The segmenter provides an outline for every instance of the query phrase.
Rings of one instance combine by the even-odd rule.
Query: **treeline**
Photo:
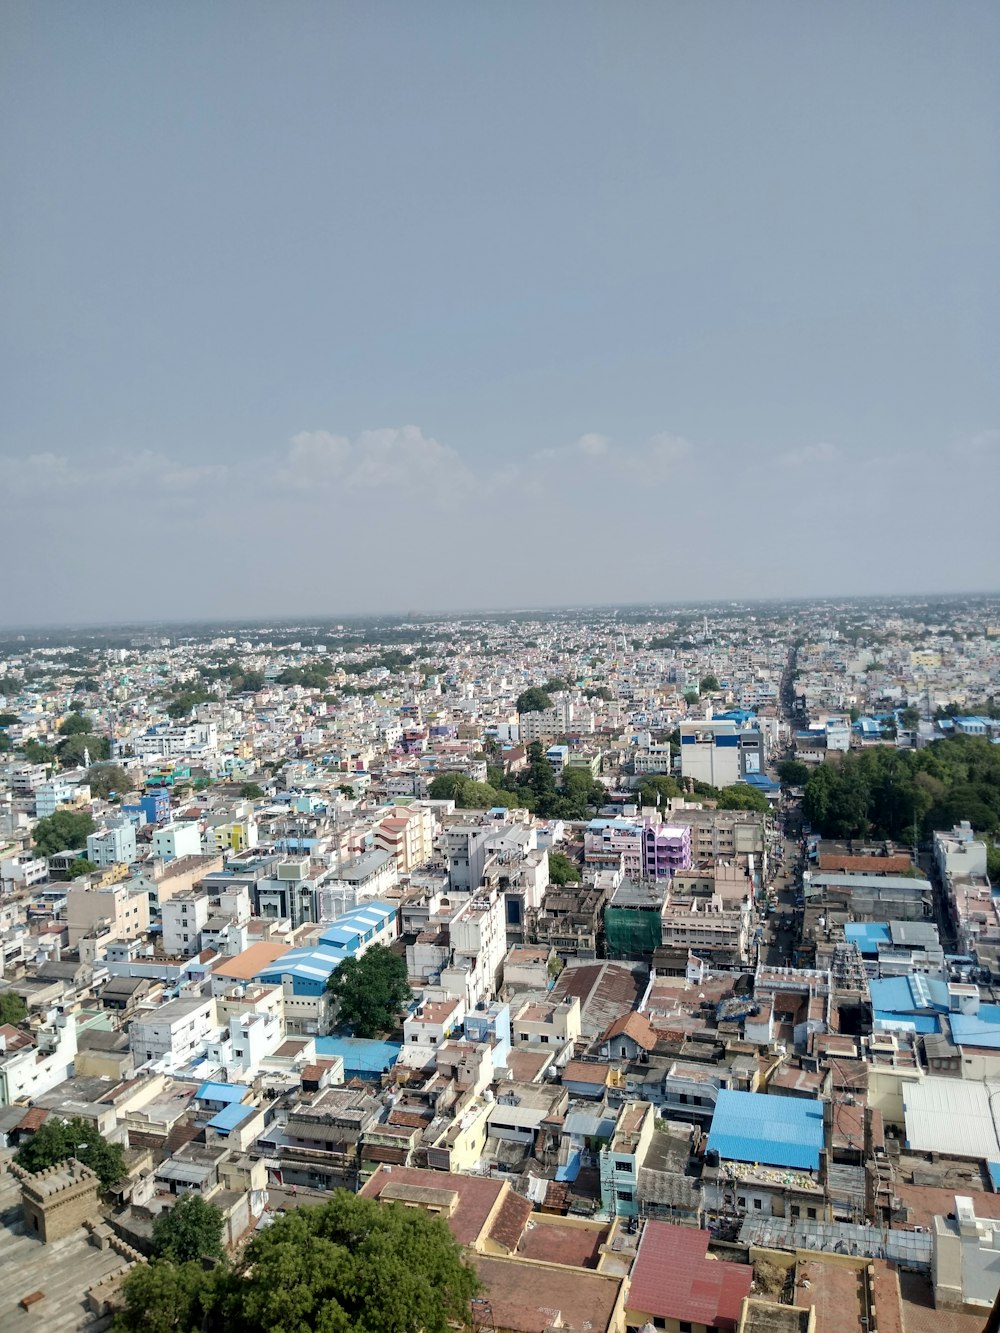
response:
[[[493,807],[526,808],[543,818],[583,820],[607,801],[607,790],[593,776],[589,768],[566,768],[562,776],[562,786],[557,785],[554,773],[541,745],[537,742],[528,747],[529,765],[519,774],[505,774],[501,767],[488,766],[488,783],[475,782],[459,773],[444,773],[432,780],[428,793],[434,799],[452,799],[462,808],[485,809]]]
[[[940,740],[919,751],[878,747],[845,755],[841,763],[823,763],[811,772],[805,786],[802,811],[817,832],[831,838],[881,837],[904,842],[927,839],[933,831],[949,829],[965,819],[980,833],[995,834],[1000,828],[1000,747],[980,738],[961,736]]]

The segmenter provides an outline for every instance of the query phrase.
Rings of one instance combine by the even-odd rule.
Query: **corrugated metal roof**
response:
[[[207,1081],[201,1084],[195,1094],[195,1100],[229,1103],[240,1102],[249,1090],[248,1085]]]
[[[992,1161],[1000,1160],[1000,1152],[993,1107],[1000,1096],[1000,1085],[932,1076],[918,1082],[902,1083],[902,1090],[907,1148],[920,1152],[938,1152],[961,1157]]]
[[[207,1127],[222,1132],[228,1132],[237,1127],[252,1115],[257,1108],[253,1106],[239,1103],[235,1103],[225,1107],[216,1114],[208,1123]]]
[[[824,1142],[823,1105],[818,1099],[774,1096],[723,1089],[719,1092],[706,1149],[718,1151],[721,1158],[805,1170],[817,1170],[819,1165],[819,1154]]]

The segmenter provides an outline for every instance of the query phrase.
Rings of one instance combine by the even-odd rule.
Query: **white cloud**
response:
[[[780,464],[793,467],[806,467],[834,462],[840,459],[840,451],[835,444],[824,442],[819,442],[795,447],[779,455],[776,461]]]
[[[382,428],[363,432],[354,440],[325,431],[301,432],[294,437],[283,464],[278,470],[279,479],[296,488],[304,489],[332,485],[348,489],[367,489],[433,487],[464,480],[465,470],[459,455],[452,449],[427,436],[416,426],[409,425],[401,428]]]

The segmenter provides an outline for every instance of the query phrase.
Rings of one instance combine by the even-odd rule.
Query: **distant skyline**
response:
[[[2,393],[0,420],[0,625],[150,623],[651,602],[940,594],[1000,586],[1000,82],[1000,8],[991,0],[835,5],[551,1],[544,6],[225,0],[68,5],[10,2],[0,10]]]

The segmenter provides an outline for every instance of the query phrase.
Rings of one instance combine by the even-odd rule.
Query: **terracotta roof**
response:
[[[528,1219],[533,1211],[532,1203],[515,1192],[509,1191],[490,1230],[489,1238],[510,1253],[516,1250]]]
[[[572,1060],[564,1068],[562,1072],[562,1082],[576,1082],[602,1085],[606,1083],[610,1067],[607,1063]]]
[[[710,1259],[707,1254],[710,1233],[653,1220],[646,1223],[632,1270],[627,1309],[642,1315],[695,1323],[718,1329],[736,1329],[743,1298],[750,1295],[752,1276],[751,1267]]]
[[[377,1198],[388,1183],[426,1187],[438,1190],[454,1191],[459,1197],[454,1210],[446,1221],[456,1240],[462,1245],[471,1246],[477,1241],[505,1183],[497,1180],[410,1167],[393,1167],[391,1173],[380,1167],[359,1192],[366,1198]]]
[[[626,1035],[646,1050],[651,1050],[655,1048],[657,1040],[656,1034],[647,1018],[642,1014],[632,1012],[617,1019],[607,1028],[602,1037],[601,1041],[608,1041],[620,1035]]]
[[[49,1115],[49,1111],[40,1107],[31,1107],[16,1127],[18,1131],[38,1131]]]

